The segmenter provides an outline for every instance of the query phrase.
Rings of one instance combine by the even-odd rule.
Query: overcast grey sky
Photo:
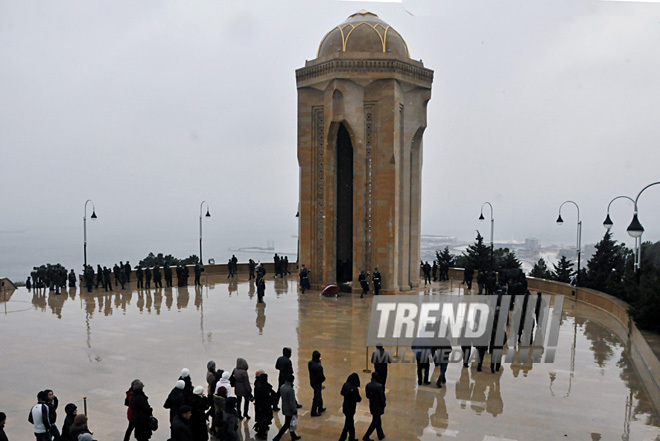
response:
[[[120,239],[156,233],[163,242],[171,235],[185,235],[195,253],[199,204],[206,198],[214,216],[205,223],[205,235],[219,239],[247,237],[256,230],[287,237],[297,232],[298,167],[296,156],[296,91],[294,71],[315,55],[323,35],[362,7],[374,12],[400,32],[409,45],[411,56],[436,72],[424,141],[422,233],[445,234],[471,241],[478,227],[487,237],[488,226],[477,221],[481,204],[489,200],[495,207],[496,239],[538,238],[543,242],[574,243],[575,208],[566,205],[562,228],[554,223],[560,203],[571,198],[581,206],[584,244],[601,239],[606,205],[615,195],[635,195],[645,184],[660,180],[660,4],[587,1],[407,1],[398,3],[321,0],[257,1],[129,1],[97,2],[77,1],[0,1],[0,231],[73,231],[79,240],[84,200],[93,199],[99,216],[92,234]],[[640,199],[640,220],[646,228],[645,240],[660,240],[660,188],[650,188]],[[616,201],[612,211],[615,238],[624,240],[633,209],[627,201]]]

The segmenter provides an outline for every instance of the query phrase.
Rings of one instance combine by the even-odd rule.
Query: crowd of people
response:
[[[240,357],[231,371],[218,368],[215,362],[208,361],[205,386],[194,386],[188,369],[183,369],[162,406],[169,410],[170,441],[208,441],[210,435],[221,441],[238,441],[239,420],[250,420],[250,403],[254,409],[254,428],[257,439],[266,439],[273,421],[274,412],[282,411],[284,422],[273,440],[279,441],[288,431],[293,441],[302,438],[295,432],[299,426],[298,411],[302,406],[296,399],[294,385],[295,378],[291,358],[291,349],[285,347],[274,365],[278,375],[276,388],[269,381],[267,373],[257,369],[252,383],[248,371],[248,362]],[[86,416],[79,413],[75,403],[65,405],[66,416],[59,431],[57,425],[58,400],[51,389],[37,393],[37,404],[29,411],[28,420],[33,424],[36,441],[87,441],[93,439]],[[381,420],[386,406],[385,387],[392,356],[379,344],[370,359],[375,368],[370,380],[363,390],[373,419],[362,439],[369,440],[374,431],[379,440],[385,438]],[[148,441],[158,426],[142,382],[136,378],[127,391],[124,403],[127,408],[128,425],[123,441],[129,441],[132,434],[137,441]],[[431,361],[441,369],[435,386],[441,389],[446,381],[446,373],[452,348],[450,343],[432,346],[420,340],[413,343],[412,348],[416,360],[418,385],[429,385],[429,370]],[[480,272],[477,278],[479,293],[494,294],[500,298],[505,293],[515,296],[522,295],[527,304],[529,293],[524,273],[515,271]],[[351,373],[339,392],[343,398],[344,425],[339,440],[355,440],[355,415],[357,403],[362,401],[359,374]],[[111,269],[99,267],[96,273],[88,266],[83,279],[89,290],[100,287],[112,291],[112,274],[115,287],[130,282],[131,268],[129,262],[121,262]],[[324,373],[320,352],[315,350],[308,364],[310,386],[313,392],[310,417],[319,417],[327,410],[323,405]],[[49,265],[35,269],[31,276],[35,289],[61,286],[62,276],[67,274],[65,267]],[[502,350],[507,337],[505,332],[504,341],[496,342],[493,334],[489,346],[477,347],[477,371],[481,371],[486,352],[491,353],[491,372],[500,371]],[[139,288],[149,289],[152,279],[156,287],[162,287],[160,267],[134,269]],[[248,267],[251,278],[255,277],[260,301],[262,303],[266,272],[262,265],[251,260]],[[376,267],[373,273],[361,271],[358,279],[363,289],[362,296],[370,290],[367,280],[371,278],[377,295],[382,277]],[[309,289],[309,270],[303,264],[299,274],[302,290]],[[275,277],[285,277],[288,273],[286,259],[278,259]],[[187,267],[176,266],[178,284],[187,283]],[[6,415],[0,412],[0,441],[8,441],[4,431]],[[471,346],[461,346],[464,367],[468,367]],[[172,269],[166,265],[163,269],[167,286],[172,286]],[[470,289],[474,271],[465,270],[463,283]],[[431,270],[428,264],[421,265],[425,278],[430,278]],[[200,265],[195,265],[195,283],[199,284]],[[230,259],[230,274],[235,266]],[[500,320],[497,312],[494,321]]]
[[[254,427],[256,439],[267,439],[268,433],[273,422],[274,412],[283,412],[284,422],[273,439],[279,441],[288,431],[292,441],[303,438],[295,432],[300,424],[297,411],[303,407],[296,399],[294,385],[295,379],[290,348],[284,347],[274,366],[278,373],[276,388],[271,384],[267,373],[260,369],[256,371],[252,383],[250,379],[248,362],[243,358],[238,358],[232,371],[220,369],[213,360],[206,365],[206,386],[194,386],[189,369],[183,368],[162,406],[169,411],[170,441],[208,441],[211,436],[220,441],[239,441],[239,420],[251,420],[250,405],[254,408]],[[33,426],[33,432],[37,441],[93,441],[93,432],[89,429],[87,416],[79,412],[75,403],[68,403],[64,408],[66,415],[58,429],[58,413],[59,401],[52,390],[48,389],[37,393],[37,402],[28,412],[28,420]],[[129,441],[132,436],[138,441],[148,441],[159,426],[159,422],[153,415],[153,407],[144,391],[145,385],[140,379],[134,379],[126,392],[124,402],[128,422],[123,441]],[[393,361],[380,345],[371,357],[375,368],[371,381],[365,386],[365,393],[373,419],[362,440],[368,440],[375,430],[379,439],[384,439],[381,418],[384,412],[386,402],[384,389],[387,376],[387,364]],[[355,428],[354,419],[357,403],[361,401],[359,377],[357,373],[351,373],[339,392],[343,398],[342,411],[346,419],[339,440],[355,440]],[[310,385],[314,393],[310,417],[319,417],[327,410],[323,405],[323,384],[326,380],[319,351],[313,351],[311,359],[308,363]],[[0,411],[0,441],[9,441],[4,431],[6,415]]]

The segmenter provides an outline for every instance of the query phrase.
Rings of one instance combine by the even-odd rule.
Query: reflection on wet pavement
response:
[[[257,303],[255,284],[242,278],[228,280],[209,277],[203,287],[168,288],[148,291],[81,292],[72,288],[62,294],[29,292],[22,287],[0,299],[0,330],[3,342],[0,382],[2,389],[0,410],[8,414],[6,430],[11,440],[30,439],[33,430],[25,417],[38,390],[52,388],[62,403],[75,402],[81,409],[86,395],[90,425],[99,440],[121,439],[127,423],[123,395],[133,378],[140,378],[161,426],[152,439],[157,441],[169,439],[167,411],[162,406],[182,367],[189,367],[194,384],[205,385],[206,362],[212,359],[225,371],[234,368],[237,356],[247,359],[251,379],[257,369],[265,369],[272,383],[278,382],[274,363],[284,346],[292,347],[298,399],[303,405],[299,433],[307,440],[337,440],[343,424],[339,391],[351,371],[359,373],[363,387],[371,375],[364,372],[372,349],[364,348],[372,297],[360,300],[359,295],[324,298],[314,292],[300,295],[295,278],[268,280],[264,305]],[[609,315],[568,299],[564,303],[555,363],[533,363],[524,350],[513,355],[513,363],[504,363],[500,372],[491,374],[487,358],[483,373],[456,363],[449,366],[446,387],[417,386],[415,365],[405,348],[385,348],[400,361],[391,365],[387,383],[387,406],[382,425],[389,440],[529,440],[582,439],[660,440],[660,423],[621,340],[612,330],[619,326]],[[321,418],[309,418],[312,395],[306,366],[313,350],[320,350],[326,375],[324,405],[329,409]],[[424,295],[442,294],[463,295],[463,288],[455,282],[435,283]],[[370,421],[367,400],[359,404],[355,419],[358,438],[362,436]],[[252,424],[241,422],[242,440],[254,439]],[[272,439],[281,424],[278,413],[268,439]]]

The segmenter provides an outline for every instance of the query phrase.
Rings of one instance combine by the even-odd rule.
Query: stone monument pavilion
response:
[[[419,286],[422,147],[423,134],[427,125],[426,110],[431,94],[433,71],[424,67],[422,62],[411,59],[407,44],[399,33],[373,13],[361,10],[327,33],[320,43],[316,59],[306,62],[304,67],[296,70],[298,97],[298,159],[300,170],[299,262],[312,270],[310,280],[313,286],[322,287],[330,283],[353,281],[356,288],[360,270],[372,270],[377,266],[382,275],[384,292],[395,293]]]

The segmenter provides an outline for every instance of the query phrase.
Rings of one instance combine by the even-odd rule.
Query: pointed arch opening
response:
[[[350,135],[343,122],[338,127],[336,145],[336,162],[337,166],[336,193],[336,257],[337,261],[336,270],[336,277],[338,284],[352,280],[353,254],[353,196],[354,190],[353,167],[353,148]]]

